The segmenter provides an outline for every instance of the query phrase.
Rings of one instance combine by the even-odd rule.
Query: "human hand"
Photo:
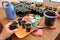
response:
[[[5,25],[0,35],[0,37],[4,40],[9,37],[19,29],[10,30],[9,27],[9,25],[12,23],[8,23],[10,24]]]

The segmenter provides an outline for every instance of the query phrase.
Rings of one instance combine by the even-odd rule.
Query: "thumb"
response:
[[[15,29],[11,31],[13,32],[11,33],[15,33],[18,29]]]

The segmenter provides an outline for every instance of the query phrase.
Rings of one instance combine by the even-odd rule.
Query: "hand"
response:
[[[12,23],[8,23],[10,24],[5,25],[0,35],[0,38],[1,36],[4,40],[5,39],[9,37],[19,29],[10,30],[9,27],[9,25]]]

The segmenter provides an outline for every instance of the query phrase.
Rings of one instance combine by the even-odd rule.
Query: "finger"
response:
[[[9,26],[13,23],[11,22],[7,24],[3,27],[5,27],[9,28]]]
[[[15,29],[10,32],[14,33],[19,29]]]

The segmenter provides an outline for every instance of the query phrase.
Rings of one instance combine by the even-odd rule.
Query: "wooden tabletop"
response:
[[[56,29],[54,30],[48,29],[44,29],[43,36],[41,37],[37,37],[33,36],[30,34],[26,37],[22,39],[20,39],[15,36],[13,36],[13,40],[55,40],[55,39],[59,33],[60,31],[60,19],[56,19],[55,23],[54,24],[55,27],[56,25]],[[6,17],[5,12],[1,7],[0,9],[0,22],[3,26],[10,22],[14,21],[12,20],[8,20]],[[44,17],[43,17],[41,22],[41,26],[44,26]],[[15,20],[18,18],[17,16]]]

